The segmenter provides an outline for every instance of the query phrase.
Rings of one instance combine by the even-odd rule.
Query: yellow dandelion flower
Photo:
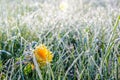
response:
[[[40,66],[43,66],[48,63],[52,61],[53,57],[53,55],[51,51],[49,51],[45,45],[40,45],[36,47],[34,51],[34,52],[36,59]]]
[[[35,68],[34,64],[31,64],[32,70],[36,69]]]
[[[68,6],[67,2],[61,2],[59,6],[60,10],[65,11],[68,7]]]

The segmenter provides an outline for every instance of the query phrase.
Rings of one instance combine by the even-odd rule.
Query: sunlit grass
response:
[[[101,0],[62,0],[39,0],[41,1],[33,0],[17,0],[13,1],[7,0],[1,0],[0,3],[0,80],[9,80],[7,79],[16,80],[102,80],[120,80],[120,70],[120,1],[118,0],[115,1],[111,0],[105,0],[107,1]],[[44,47],[42,47],[37,45],[44,44]],[[41,67],[42,63],[45,65]],[[36,54],[38,54],[37,56],[36,58]]]

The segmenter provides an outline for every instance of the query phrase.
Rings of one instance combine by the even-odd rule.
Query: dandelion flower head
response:
[[[40,45],[36,47],[34,51],[34,52],[36,59],[40,66],[44,66],[46,64],[51,62],[53,58],[53,55],[51,51],[47,49],[48,48],[44,45]]]
[[[68,6],[68,3],[64,1],[62,1],[59,6],[60,10],[64,11],[67,10]]]

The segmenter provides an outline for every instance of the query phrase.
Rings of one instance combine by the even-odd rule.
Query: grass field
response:
[[[0,0],[0,80],[120,80],[120,0]],[[51,57],[52,61],[48,61],[45,65],[41,65],[41,61],[37,59],[35,54],[35,50],[37,46],[41,45],[41,44],[46,46],[47,50],[53,57]],[[43,52],[40,56],[44,57],[48,54]],[[42,59],[41,57],[38,58]]]

